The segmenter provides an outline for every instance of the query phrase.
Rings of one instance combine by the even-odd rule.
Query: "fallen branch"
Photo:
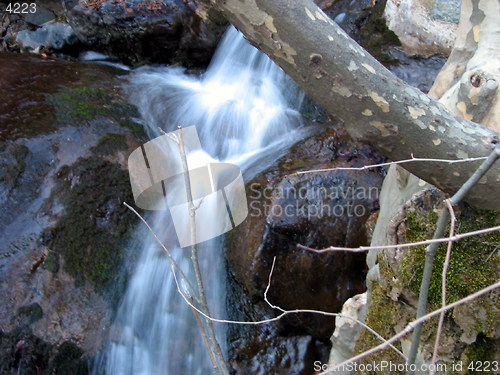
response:
[[[454,235],[447,238],[438,238],[408,243],[391,245],[369,246],[361,246],[356,248],[331,246],[323,249],[317,249],[298,244],[297,247],[302,249],[321,254],[321,253],[332,252],[364,252],[373,250],[396,249],[404,247],[412,247],[424,245],[437,244],[449,242],[454,242],[469,237],[494,232],[500,230],[500,226],[491,227],[483,229]]]

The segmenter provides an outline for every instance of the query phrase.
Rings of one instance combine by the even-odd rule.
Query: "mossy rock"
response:
[[[452,303],[494,283],[500,269],[500,259],[497,249],[500,239],[500,232],[496,232],[470,237],[454,242],[447,274],[447,303]],[[408,211],[406,216],[407,224],[406,234],[408,242],[415,242],[432,238],[438,217],[436,213],[432,211],[423,212],[419,210]],[[400,272],[402,282],[418,295],[422,278],[425,261],[425,252],[426,246],[413,247],[404,258]],[[498,225],[500,218],[500,213],[495,211],[479,210],[464,206],[459,215],[456,227],[456,233],[462,233],[469,232]],[[447,243],[439,246],[434,262],[428,301],[432,309],[441,305],[441,275],[446,253]]]
[[[8,190],[14,188],[19,178],[26,168],[26,161],[31,154],[28,148],[24,145],[5,142],[0,142],[0,183],[4,184]]]
[[[138,116],[137,109],[132,105],[117,100],[107,92],[101,89],[93,88],[85,86],[77,86],[79,87],[65,88],[57,93],[49,95],[47,100],[49,104],[53,105],[55,109],[58,121],[64,124],[73,125],[77,123],[87,122],[99,118],[110,118],[118,121],[124,118]]]
[[[59,254],[53,251],[49,251],[49,252],[43,265],[43,268],[54,274],[58,272],[59,271],[60,263]]]
[[[407,313],[398,302],[393,300],[387,296],[387,290],[377,282],[373,280],[371,296],[368,313],[365,320],[365,323],[385,338],[388,338],[396,334],[394,327],[398,324],[402,317],[407,318]],[[403,364],[404,360],[392,349],[387,349],[375,353],[372,355],[363,359],[360,363],[369,363],[373,361],[377,362],[384,361],[390,361],[395,364]],[[365,329],[356,343],[355,354],[361,353],[381,343],[380,339]],[[395,346],[401,351],[401,344],[396,342]]]
[[[53,229],[46,236],[49,247],[63,257],[65,271],[75,277],[77,284],[81,284],[85,281],[89,281],[95,285],[98,291],[106,291],[110,289],[114,282],[122,263],[124,255],[123,248],[128,237],[136,222],[136,217],[124,206],[122,202],[133,202],[128,172],[117,165],[95,156],[78,159],[76,163],[71,166],[63,166],[59,172],[55,194],[61,201],[64,207],[64,214]]]
[[[83,356],[83,351],[74,343],[67,341],[59,346],[57,353],[52,362],[52,370],[54,375],[87,375],[89,371],[88,365],[86,360]]]
[[[98,141],[97,145],[90,149],[90,151],[97,155],[103,155],[101,156],[111,155],[118,151],[120,151],[128,148],[127,140],[125,135],[113,133],[109,133],[104,136]]]
[[[395,33],[389,29],[384,19],[383,14],[385,9],[386,1],[378,1],[375,6],[368,11],[365,17],[358,20],[356,25],[359,29],[359,43],[373,56],[379,61],[386,64],[393,62],[393,58],[386,52],[388,48],[402,45]]]
[[[488,362],[492,365],[496,360],[498,363],[498,340],[491,339],[482,334],[479,334],[475,342],[467,347],[462,356],[462,360],[467,374],[479,374],[488,373],[485,367],[478,367],[483,366]]]
[[[29,325],[39,320],[43,317],[43,311],[41,307],[38,303],[32,303],[32,304],[20,307],[18,310],[18,315],[20,318],[22,323]]]
[[[139,141],[147,142],[148,138],[143,125],[133,120],[129,119],[124,119],[119,121],[119,125],[124,128],[129,129],[133,136]]]
[[[378,258],[381,282],[373,282],[366,323],[387,339],[392,336],[416,318],[416,299],[419,293],[425,261],[425,246],[400,249],[397,256],[391,251],[380,254]],[[494,283],[500,267],[497,247],[500,242],[500,233],[493,232],[484,235],[465,238],[454,243],[447,278],[447,303],[451,303]],[[463,315],[468,319],[466,327],[457,320],[456,309],[445,314],[442,339],[456,344],[445,348],[444,358],[451,358],[455,361],[462,360],[465,369],[472,360],[480,358],[491,358],[498,345],[498,340],[493,339],[495,330],[498,325],[498,318],[494,316],[493,300],[487,296],[475,300],[473,308],[464,307]],[[401,242],[415,242],[432,238],[438,217],[437,213],[425,204],[421,207],[422,199],[416,199],[406,211],[405,222],[405,229],[397,234],[405,233]],[[500,214],[496,211],[480,210],[464,205],[457,210],[456,233],[463,233],[498,225]],[[435,260],[429,295],[428,311],[441,307],[441,275],[447,245],[443,244],[439,248]],[[426,354],[432,353],[438,321],[437,316],[423,324],[421,347]],[[376,337],[365,330],[356,344],[357,354],[381,343]],[[402,363],[401,359],[392,351],[384,350],[364,359],[364,364],[372,361],[389,360],[395,363]],[[472,345],[465,344],[461,338],[465,333],[464,329],[472,329],[479,334]],[[478,318],[476,308],[486,312],[486,320]],[[411,333],[406,339],[411,339]]]

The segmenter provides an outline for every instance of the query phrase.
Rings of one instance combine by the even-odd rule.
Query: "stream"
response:
[[[231,27],[227,32],[206,72],[200,76],[187,75],[181,68],[141,68],[130,76],[128,85],[131,101],[138,106],[143,120],[147,123],[150,137],[159,136],[158,127],[168,131],[175,130],[177,125],[195,125],[204,150],[214,159],[237,164],[244,171],[257,160],[266,160],[261,156],[273,154],[273,159],[294,141],[294,131],[304,126],[299,110],[305,96],[282,71],[269,58],[247,43],[241,34]],[[142,228],[138,228],[135,242],[140,248],[141,256],[114,321],[108,343],[95,362],[94,374],[127,375],[206,374],[210,372],[210,362],[191,311],[178,293],[170,268],[169,261],[152,236]],[[224,317],[225,295],[224,269],[221,239],[217,238],[199,245],[203,279],[212,315],[219,318]],[[192,275],[188,250],[179,248],[172,239],[175,235],[168,212],[151,214],[149,220],[157,233],[169,244],[174,247],[173,256],[187,275]],[[224,350],[225,330],[223,325],[217,325],[218,339]],[[216,225],[214,217],[205,217],[203,221],[205,226]],[[266,162],[261,161],[253,171],[265,168]]]

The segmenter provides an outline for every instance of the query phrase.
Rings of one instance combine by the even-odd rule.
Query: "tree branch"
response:
[[[392,160],[409,159],[412,153],[420,158],[461,159],[488,155],[500,140],[498,133],[473,122],[451,115],[436,101],[396,77],[359,46],[310,0],[212,0],[232,24],[242,31],[250,42],[273,59],[309,95],[334,117],[342,121],[350,136],[374,146]],[[473,163],[446,165],[435,163],[412,163],[404,166],[407,170],[424,180],[451,194],[455,193],[473,173],[477,166]],[[496,183],[500,172],[500,166],[496,165],[467,197],[468,202],[478,207],[500,210],[500,200],[491,200],[490,197],[500,196],[500,184]]]

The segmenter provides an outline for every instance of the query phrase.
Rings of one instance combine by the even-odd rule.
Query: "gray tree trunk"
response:
[[[393,161],[415,157],[422,158],[461,159],[488,155],[500,140],[500,133],[470,121],[491,118],[495,121],[498,106],[497,83],[474,76],[470,81],[474,89],[481,87],[478,92],[457,88],[461,100],[456,112],[452,114],[441,104],[396,77],[359,46],[310,0],[211,0],[232,24],[242,31],[249,41],[268,55],[315,100],[334,117],[342,121],[348,132],[355,138],[373,145]],[[491,17],[498,17],[498,0],[467,0],[471,5],[470,20],[473,30],[468,33],[464,43],[472,52],[462,58],[453,58],[446,69],[453,72],[447,79],[441,78],[444,89],[434,88],[433,98],[441,98],[451,86],[455,87],[465,69],[452,70],[453,61],[471,61],[475,51],[483,49],[482,58],[488,60],[492,54],[498,57],[498,22],[488,21]],[[420,178],[449,193],[455,193],[481,162],[451,164],[428,162],[405,163],[406,169]],[[500,200],[494,198],[500,196],[500,166],[498,162],[468,196],[466,200],[477,207],[500,209]],[[477,117],[470,115],[472,106],[483,108]],[[497,98],[495,103],[489,104],[482,97]],[[463,113],[466,119],[453,116]],[[484,48],[480,42],[484,39]]]

